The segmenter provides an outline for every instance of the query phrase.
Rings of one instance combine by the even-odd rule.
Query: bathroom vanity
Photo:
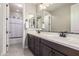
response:
[[[79,56],[79,21],[78,23],[79,19],[79,15],[78,17],[79,13],[79,4],[74,4],[70,3],[72,4],[54,4],[56,5],[60,5],[62,6],[58,7],[58,10],[57,8],[52,10],[53,9],[46,8],[48,9],[50,9],[48,10],[52,12],[45,11],[47,10],[42,10],[39,12],[37,12],[37,16],[35,22],[34,22],[31,20],[30,20],[32,24],[34,30],[35,27],[35,30],[37,29],[41,29],[42,31],[40,34],[38,30],[38,34],[36,31],[35,32],[28,32],[27,34],[28,42],[28,46],[30,50],[31,50],[34,55],[41,56]],[[62,33],[60,35],[60,32],[65,32],[67,33],[67,37],[66,35]],[[55,5],[52,5],[52,7],[50,6],[51,8]],[[72,33],[74,34],[71,34]]]
[[[48,34],[44,33],[46,34],[42,33],[38,34],[39,33],[34,32],[36,33],[31,32],[27,34],[28,40],[28,47],[32,52],[35,56],[79,56],[79,48],[78,50],[79,46],[78,41],[76,42],[72,40],[72,37],[68,37],[66,38],[60,37],[56,34],[51,33],[53,34],[47,33]]]

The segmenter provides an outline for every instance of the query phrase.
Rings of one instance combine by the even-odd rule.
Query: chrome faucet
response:
[[[60,37],[66,37],[66,33],[68,32],[60,32]]]

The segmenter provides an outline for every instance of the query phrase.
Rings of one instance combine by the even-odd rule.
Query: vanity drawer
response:
[[[63,55],[75,56],[79,56],[79,51],[76,50],[62,45],[58,44],[57,43],[48,41],[49,40],[42,39],[41,42],[42,43],[58,51],[61,53],[65,54]]]

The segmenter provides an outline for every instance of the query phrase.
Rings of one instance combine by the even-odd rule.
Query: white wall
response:
[[[4,5],[0,4],[1,5],[0,10],[0,56],[2,52],[2,48],[3,42],[2,44],[3,40],[2,41],[3,38],[3,32],[2,34],[3,30],[3,7],[2,6]]]
[[[25,20],[28,19],[28,15],[32,14],[35,15],[36,15],[36,5],[32,3],[26,3],[25,5],[24,3],[23,12],[23,49],[25,45],[25,41],[27,30],[25,28]],[[27,39],[26,41],[26,48],[27,46]]]
[[[79,33],[79,4],[74,4],[76,5],[72,5],[71,8],[71,32],[78,33]]]
[[[36,15],[36,8],[35,4],[31,3],[26,3],[25,6],[25,15],[28,16],[30,14]]]
[[[69,12],[71,12],[70,9],[71,6],[70,5],[66,5],[64,6],[63,6],[54,10],[53,12],[52,10],[52,16],[54,16],[54,18],[52,20],[52,31],[59,31],[57,32],[65,31],[70,32],[70,20],[71,16],[70,18],[71,13]]]
[[[0,10],[0,55],[4,55],[6,52],[6,4],[2,3],[4,4],[0,4],[1,5]]]

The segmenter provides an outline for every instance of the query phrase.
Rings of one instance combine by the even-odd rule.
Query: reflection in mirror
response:
[[[29,28],[29,23],[27,19],[25,20],[26,24],[25,22],[25,27],[26,29]]]
[[[25,20],[25,23],[26,29],[30,28],[32,28],[30,29],[35,28],[35,16],[33,15],[28,15],[28,19]]]
[[[55,3],[53,4],[49,4],[49,6],[48,6],[44,9],[42,9],[42,15],[44,16],[42,16],[44,21],[43,25],[44,31],[58,32],[71,32],[71,6],[75,4],[73,3]]]
[[[52,17],[50,14],[46,14],[45,16],[44,14],[43,21],[43,26],[42,24],[43,30],[48,32],[51,31],[51,27],[52,23],[51,25]]]
[[[36,24],[37,22],[36,28],[37,28],[41,29],[42,27],[42,17],[41,16],[37,16]]]
[[[28,22],[30,22],[28,24],[30,25],[26,27],[38,29],[42,29],[42,31],[51,32],[70,32],[79,33],[79,22],[78,24],[79,20],[79,4],[73,3],[59,3],[47,4],[43,3],[45,4],[41,3],[43,4],[40,3],[36,4],[37,5],[36,8],[36,15],[30,15],[33,17],[30,17]]]
[[[29,28],[35,28],[35,18],[33,16],[30,20],[29,18]]]

